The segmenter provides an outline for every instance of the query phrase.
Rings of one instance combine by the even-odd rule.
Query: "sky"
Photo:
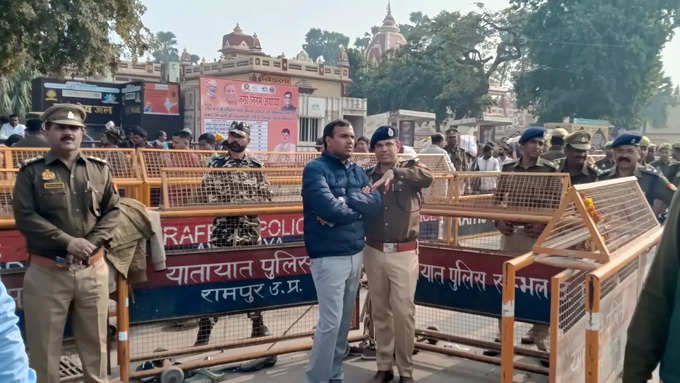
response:
[[[285,53],[286,57],[294,57],[301,50],[305,35],[309,29],[314,27],[342,33],[350,37],[350,42],[368,32],[373,25],[381,25],[386,12],[387,0],[350,0],[334,1],[302,0],[254,0],[246,1],[224,0],[141,0],[148,9],[143,17],[144,24],[154,33],[161,31],[173,31],[177,37],[179,52],[185,49],[210,61],[218,58],[223,35],[231,32],[238,21],[245,34],[257,33],[265,53],[274,56]],[[411,12],[420,11],[432,17],[443,10],[467,12],[476,9],[475,1],[461,0],[391,0],[392,15],[398,23],[407,23]],[[677,36],[663,50],[664,71],[673,79],[674,84],[680,84],[680,31],[676,31]],[[478,0],[484,2],[489,10],[499,10],[508,6],[508,0]]]

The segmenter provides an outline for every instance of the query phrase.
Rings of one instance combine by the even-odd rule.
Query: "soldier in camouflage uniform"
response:
[[[272,194],[269,183],[263,173],[244,171],[222,172],[208,173],[203,181],[203,187],[207,190],[207,204],[252,204],[272,201]],[[214,221],[211,241],[214,246],[220,247],[257,245],[261,243],[259,221],[257,216],[233,216],[229,217],[216,217]],[[237,126],[231,128],[228,138],[230,153],[219,156],[213,159],[208,166],[212,168],[263,168],[263,163],[244,152],[249,140],[249,127],[242,123]],[[245,146],[237,141],[245,140]]]
[[[230,171],[226,172],[213,172],[206,174],[203,180],[203,187],[206,191],[206,203],[218,205],[253,204],[272,201],[272,194],[270,186],[263,173],[246,171]],[[218,217],[214,218],[211,240],[212,245],[218,247],[251,246],[261,244],[260,229],[260,222],[258,216],[249,216],[238,216]],[[214,168],[263,168],[263,163],[245,153],[246,148],[250,141],[250,128],[245,122],[232,124],[227,138],[229,153],[217,157],[212,160],[209,167]],[[199,320],[199,329],[195,345],[203,345],[208,344],[212,328],[217,321],[216,317],[212,318],[204,317]],[[260,337],[265,335],[269,332],[264,324],[261,312],[250,312],[248,316],[252,321],[251,337]]]

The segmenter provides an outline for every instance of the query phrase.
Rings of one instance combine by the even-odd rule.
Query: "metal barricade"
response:
[[[81,148],[83,154],[96,157],[104,160],[108,163],[113,175],[115,185],[123,195],[140,200],[142,196],[143,184],[142,173],[137,154],[135,149],[115,148]],[[7,148],[2,148],[5,169],[19,169],[22,162],[45,154],[50,149],[46,148],[32,148],[11,147]]]
[[[550,326],[550,380],[554,382],[583,380],[584,375],[587,382],[607,381],[621,371],[626,330],[637,302],[637,295],[644,272],[644,257],[640,257],[658,243],[662,231],[635,178],[625,178],[575,186],[569,189],[554,216],[536,242],[531,252],[507,262],[503,265],[502,382],[513,382],[515,320],[519,303],[516,297],[516,278],[520,270],[539,263],[570,269],[553,277]],[[615,360],[603,358],[601,354],[621,356]],[[604,332],[601,311],[608,318]],[[611,290],[614,298],[605,298]]]
[[[208,167],[212,158],[227,153],[222,151],[140,149],[138,154],[141,174],[144,181],[144,191],[141,201],[151,207],[159,207],[162,197],[160,187],[162,183],[161,176],[161,168],[195,168]],[[264,168],[292,168],[303,169],[306,164],[320,155],[316,152],[248,152],[248,154],[262,163]],[[430,169],[436,177],[450,174],[451,170],[448,165],[445,155],[433,154],[418,155],[419,161]],[[365,168],[375,166],[376,162],[374,153],[352,153],[352,161]],[[405,155],[400,155],[400,160],[410,159],[412,157]]]

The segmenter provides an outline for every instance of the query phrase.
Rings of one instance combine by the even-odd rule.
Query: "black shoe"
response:
[[[550,367],[550,363],[549,360],[543,359],[542,359],[538,361],[540,362],[540,363],[543,367],[548,368]]]
[[[392,371],[391,370],[389,371],[379,371],[367,382],[370,383],[386,383],[391,381],[394,379],[394,375]]]
[[[531,345],[535,343],[533,337],[529,336],[526,336],[521,338],[521,344],[526,345]]]
[[[484,352],[483,350],[483,355],[491,357],[496,357],[500,355],[500,351],[496,350],[485,350]]]

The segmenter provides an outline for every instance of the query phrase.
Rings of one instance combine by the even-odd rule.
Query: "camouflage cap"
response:
[[[233,121],[230,128],[228,133],[233,133],[239,136],[244,137],[249,137],[250,135],[250,129],[247,123],[245,122],[239,122]]]
[[[54,123],[58,124],[85,127],[85,122],[87,114],[85,110],[81,105],[73,104],[54,104],[45,111],[41,116],[41,120],[46,123]]]
[[[575,149],[580,150],[586,150],[586,151],[591,149],[591,135],[584,131],[577,131],[568,135],[565,139],[565,143]]]
[[[675,149],[680,150],[680,143],[673,143],[672,145],[672,149],[677,150]]]
[[[664,150],[669,150],[669,152],[672,148],[671,144],[669,143],[663,143],[659,145],[658,148],[659,151]]]

